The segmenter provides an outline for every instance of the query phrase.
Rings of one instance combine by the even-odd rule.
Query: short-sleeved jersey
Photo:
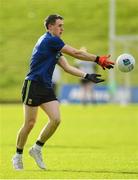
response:
[[[52,85],[52,77],[55,66],[57,64],[58,60],[61,55],[60,51],[63,47],[65,44],[59,37],[51,35],[49,32],[47,32],[39,38],[33,50],[31,58],[30,67],[29,73],[27,75],[25,79],[28,80],[33,80],[43,84],[47,86],[47,87],[51,87]]]

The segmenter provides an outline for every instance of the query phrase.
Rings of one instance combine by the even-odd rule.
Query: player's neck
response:
[[[56,36],[49,30],[48,32],[53,36]]]

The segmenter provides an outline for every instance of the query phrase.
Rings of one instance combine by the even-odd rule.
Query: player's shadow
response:
[[[68,145],[48,145],[44,148],[48,148],[46,147],[51,148],[57,148],[70,149],[102,149],[105,147],[95,146],[82,146]]]
[[[72,172],[79,173],[109,173],[124,174],[138,174],[138,172],[124,171],[114,171],[110,170],[112,171],[108,170],[71,170],[67,169],[69,170],[65,169],[61,170],[55,170],[49,169],[46,171],[51,171],[56,172],[54,171],[61,172],[70,172],[74,173]]]
[[[66,149],[103,149],[107,147],[93,146],[79,146],[75,145],[77,146],[73,145],[47,145],[43,147],[46,148],[51,148],[55,149],[53,148]],[[27,144],[26,147],[28,147],[28,148],[32,146],[32,144]],[[13,146],[13,145],[14,144],[10,145]]]
[[[80,170],[66,169],[59,169],[61,170],[55,169],[48,169],[42,172],[60,172],[75,173],[101,173],[106,174],[104,173],[119,174],[128,174],[137,175],[138,173],[138,172],[134,171],[123,171],[117,170],[119,171],[107,170]],[[34,171],[32,172],[37,171],[43,171],[41,170],[37,169],[39,170],[26,170],[29,171]]]
[[[57,148],[61,149],[59,148],[64,149],[102,149],[107,147],[93,146],[82,146],[68,145],[47,145],[43,148]],[[8,144],[6,145],[5,143],[5,146],[13,147],[16,145],[14,144]],[[26,147],[28,148],[32,146],[32,144],[27,144]]]

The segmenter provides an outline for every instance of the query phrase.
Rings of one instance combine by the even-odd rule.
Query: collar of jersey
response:
[[[55,37],[55,35],[51,34],[49,31],[47,32],[50,36]]]

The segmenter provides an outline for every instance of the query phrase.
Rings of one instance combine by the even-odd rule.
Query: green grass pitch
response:
[[[22,107],[21,105],[1,105],[0,109],[1,113],[0,124],[0,179],[48,179],[56,178],[54,179],[71,178],[78,179],[82,178],[97,179],[114,179],[112,178],[121,179],[138,179],[138,105],[131,105],[123,107],[119,105],[91,105],[85,107],[80,105],[61,105],[61,112],[62,122],[56,133],[54,135],[46,144],[43,150],[44,159],[47,165],[47,171],[40,170],[36,165],[33,160],[28,154],[28,150],[35,141],[41,129],[47,121],[47,117],[40,109],[38,119],[34,128],[30,135],[24,151],[24,171],[17,171],[13,170],[11,162],[12,155],[15,153],[15,148],[16,134],[22,123],[23,116]]]

